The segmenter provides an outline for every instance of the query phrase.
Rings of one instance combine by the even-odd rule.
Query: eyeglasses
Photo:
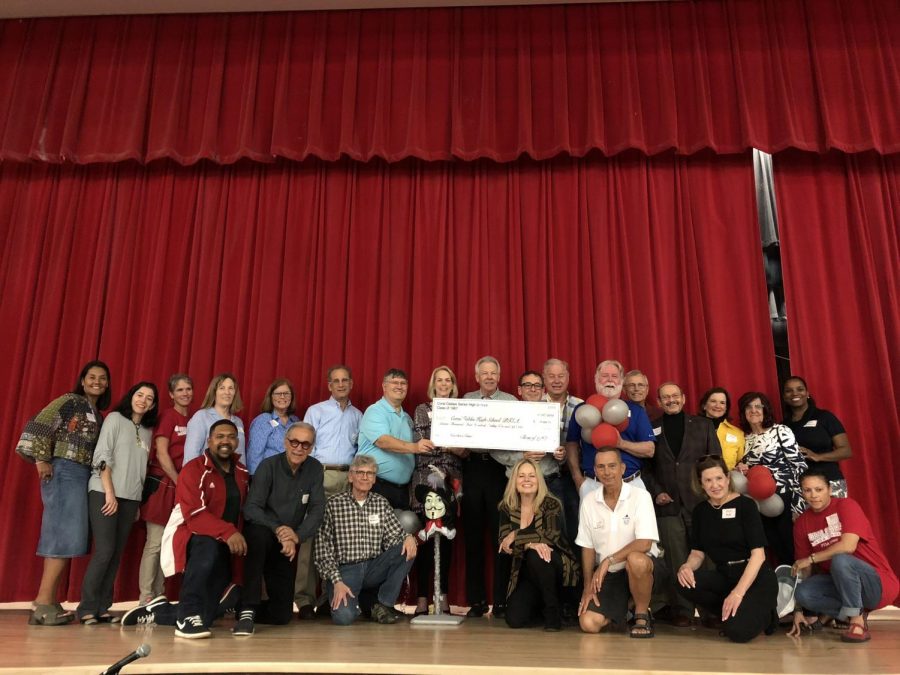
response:
[[[388,380],[387,383],[388,384],[395,386],[399,386],[404,387],[408,386],[408,382],[405,380]]]
[[[760,404],[748,404],[745,408],[745,410],[764,411],[764,406]]]
[[[360,477],[367,478],[374,478],[377,472],[369,470],[363,470],[353,469],[353,473]]]
[[[525,382],[518,385],[522,388],[532,390],[539,389],[543,387],[542,383]]]
[[[625,385],[625,388],[630,389],[645,389],[649,388],[647,384],[639,383],[629,383]]]
[[[309,450],[313,447],[313,443],[306,441],[302,441],[294,439],[286,438],[285,440],[291,447],[295,449],[301,446],[303,450]]]
[[[289,398],[292,396],[291,392],[287,391],[289,392],[273,392],[272,394],[272,398]]]

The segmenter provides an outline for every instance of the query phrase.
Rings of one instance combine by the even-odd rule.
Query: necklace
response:
[[[730,497],[731,497],[731,493],[728,493],[725,498],[721,503],[717,505],[710,501],[709,502],[712,508],[716,510],[720,510],[724,505],[724,504],[728,502]]]

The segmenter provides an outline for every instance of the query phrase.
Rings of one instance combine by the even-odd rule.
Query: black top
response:
[[[245,519],[274,530],[283,525],[293,528],[302,543],[314,537],[323,519],[325,510],[325,497],[323,483],[323,468],[320,462],[312,457],[307,457],[294,474],[291,470],[290,465],[284,452],[264,459],[259,465],[253,477],[244,510]]]
[[[691,548],[703,552],[717,565],[722,565],[730,561],[736,561],[748,559],[752,549],[765,547],[766,541],[758,508],[755,502],[746,496],[741,495],[716,509],[707,501],[700,502],[694,509],[692,517]]]
[[[833,451],[833,436],[846,432],[838,418],[829,411],[810,405],[800,420],[794,421],[786,419],[784,424],[792,430],[799,445],[808,449],[815,454],[821,454]],[[832,481],[845,479],[836,461],[825,461],[819,462],[807,456],[806,460],[810,468],[815,468],[824,472],[828,480]]]
[[[235,479],[234,471],[225,472],[220,469],[225,481],[226,491],[226,499],[222,519],[238,527],[241,506],[241,501],[240,492]]]
[[[685,430],[685,415],[683,411],[676,414],[664,414],[662,418],[662,425],[669,447],[677,460],[680,454],[683,442]]]

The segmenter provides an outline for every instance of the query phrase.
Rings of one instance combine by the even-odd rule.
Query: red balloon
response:
[[[619,439],[619,434],[615,427],[607,423],[601,423],[592,430],[591,437],[592,445],[596,448],[607,446],[616,447]]]
[[[620,432],[624,432],[628,427],[630,423],[630,418],[626,418],[626,419],[616,425],[614,425],[616,429]]]
[[[585,402],[596,407],[598,411],[602,411],[603,407],[609,400],[608,398],[600,394],[592,394]]]
[[[755,465],[749,469],[746,475],[747,481],[747,494],[757,500],[762,501],[772,496],[776,490],[776,483],[773,475],[771,471],[767,466],[761,465]]]

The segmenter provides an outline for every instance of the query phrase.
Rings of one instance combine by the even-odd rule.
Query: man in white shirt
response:
[[[652,498],[645,489],[622,482],[626,468],[618,449],[608,446],[597,449],[594,463],[595,476],[601,487],[584,498],[580,507],[579,528],[576,542],[582,549],[582,564],[584,572],[584,589],[578,610],[580,626],[584,632],[597,633],[612,623],[624,627],[630,597],[634,600],[634,623],[629,634],[635,638],[651,638],[654,634],[649,605],[652,590],[665,587],[666,570],[658,549],[659,538]]]

